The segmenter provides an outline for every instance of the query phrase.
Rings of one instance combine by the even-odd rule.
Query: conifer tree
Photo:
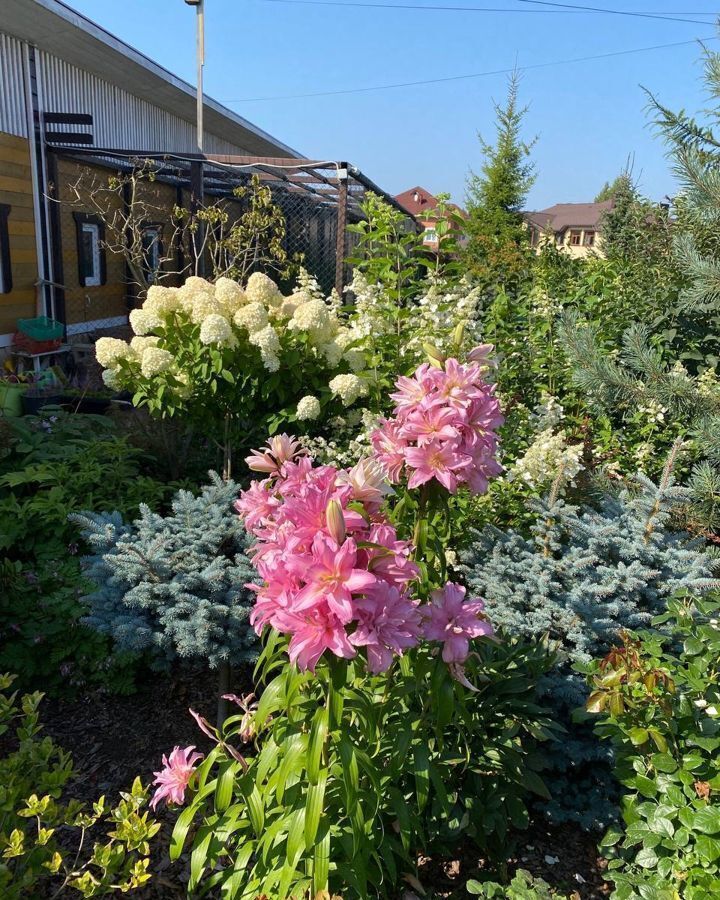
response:
[[[598,763],[607,757],[607,749],[600,747],[589,729],[573,725],[571,713],[585,701],[587,690],[584,677],[572,669],[607,651],[621,629],[646,628],[653,616],[664,611],[667,599],[683,590],[697,595],[717,587],[714,555],[705,549],[703,541],[671,529],[673,507],[687,501],[687,491],[675,484],[672,470],[678,450],[675,446],[658,486],[642,474],[619,494],[607,493],[596,507],[575,508],[564,501],[555,487],[547,498],[531,504],[536,516],[529,538],[514,530],[502,531],[490,526],[473,534],[472,544],[462,555],[462,571],[470,588],[484,598],[491,621],[511,634],[527,637],[547,633],[558,649],[558,668],[539,685],[569,733],[552,758],[550,816],[559,821],[570,819],[589,826],[607,821],[611,814],[609,769],[597,770]]]
[[[240,486],[211,473],[211,481],[197,497],[183,489],[175,495],[170,514],[162,516],[141,505],[139,519],[126,524],[118,512],[99,514],[89,512],[73,516],[93,553],[83,560],[86,575],[95,587],[84,599],[90,609],[85,624],[113,638],[120,649],[151,654],[160,664],[169,664],[178,657],[203,660],[209,667],[226,674],[229,666],[251,661],[257,653],[256,636],[248,621],[255,596],[244,586],[256,577],[246,552],[248,537],[233,506]],[[221,683],[221,692],[227,692],[229,685]]]
[[[467,244],[464,253],[464,261],[470,273],[490,286],[513,292],[527,275],[531,259],[527,229],[524,224],[522,213],[529,189],[535,181],[534,166],[529,157],[535,141],[526,142],[522,139],[521,130],[527,107],[520,106],[518,100],[519,74],[514,72],[510,79],[507,99],[504,106],[494,104],[496,116],[496,141],[493,146],[478,135],[484,159],[480,174],[472,172],[468,180],[466,201],[468,217],[466,224]]]

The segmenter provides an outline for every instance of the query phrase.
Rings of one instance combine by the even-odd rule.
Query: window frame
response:
[[[11,210],[10,204],[0,204],[0,294],[7,294],[11,293],[13,289],[12,268],[11,261],[9,228],[8,221]]]
[[[438,238],[436,226],[426,226],[423,235],[423,244],[438,244]]]
[[[583,234],[582,229],[570,229],[569,235],[568,246],[583,246],[582,242],[583,240],[582,236]]]
[[[141,242],[143,258],[142,261],[142,267],[148,284],[152,285],[157,283],[157,277],[162,268],[162,259],[164,251],[162,238],[163,232],[163,227],[162,223],[152,222],[147,222],[141,224]],[[149,261],[146,256],[146,251],[144,239],[147,232],[154,232],[156,236],[151,245],[156,261],[156,266],[152,270],[147,264]]]
[[[582,245],[588,247],[594,247],[596,234],[595,230],[590,229],[583,232],[583,241]],[[587,239],[590,238],[590,240]]]
[[[98,287],[106,284],[107,279],[106,262],[106,253],[104,245],[105,235],[105,229],[102,220],[97,216],[89,214],[74,212],[73,215],[76,225],[77,250],[78,262],[78,279],[81,287]],[[92,251],[93,275],[88,277],[84,263],[86,256],[84,234],[94,234],[95,238],[92,243]]]

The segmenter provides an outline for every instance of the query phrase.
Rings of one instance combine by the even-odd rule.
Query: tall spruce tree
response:
[[[493,146],[478,135],[484,159],[480,174],[472,172],[468,180],[466,202],[468,217],[466,224],[467,243],[464,253],[464,261],[471,274],[490,286],[514,293],[529,272],[531,257],[528,232],[523,221],[522,211],[530,188],[535,180],[534,166],[529,157],[535,141],[525,142],[520,134],[527,107],[518,103],[519,76],[516,72],[511,75],[505,106],[494,103],[496,118],[496,140]]]

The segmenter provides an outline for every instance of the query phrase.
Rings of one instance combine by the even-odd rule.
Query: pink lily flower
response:
[[[163,770],[153,773],[156,777],[153,784],[158,785],[150,804],[154,811],[162,799],[178,805],[184,802],[185,791],[198,762],[203,755],[194,751],[194,745],[182,749],[176,745],[169,757],[162,755]]]
[[[431,592],[432,601],[428,609],[428,616],[424,628],[425,639],[443,641],[442,659],[449,664],[463,664],[468,657],[470,640],[482,636],[489,636],[493,634],[493,628],[484,615],[484,603],[479,599],[465,601],[466,588],[448,581],[443,589]]]

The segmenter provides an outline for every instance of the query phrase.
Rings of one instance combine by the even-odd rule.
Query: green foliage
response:
[[[539,687],[552,704],[556,716],[571,732],[551,761],[555,775],[551,785],[553,797],[547,808],[552,819],[578,821],[587,827],[608,822],[613,810],[606,791],[611,785],[596,777],[600,764],[607,756],[582,726],[571,724],[571,712],[586,699],[583,680],[571,671],[571,664],[588,663],[593,656],[610,646],[621,629],[642,627],[664,610],[666,601],[678,590],[707,591],[716,586],[714,557],[686,533],[671,530],[672,507],[686,496],[684,490],[674,486],[669,466],[659,486],[639,474],[632,489],[604,496],[596,508],[576,509],[552,493],[548,499],[529,504],[537,516],[528,539],[513,528],[503,532],[488,526],[462,555],[461,571],[472,591],[485,598],[490,618],[496,625],[522,637],[546,633],[557,645],[560,668],[543,679]]]
[[[70,513],[84,509],[120,508],[125,514],[134,512],[142,501],[157,506],[168,488],[141,474],[142,456],[116,435],[110,423],[102,417],[62,414],[45,419],[21,418],[6,426],[7,439],[0,465],[0,665],[18,671],[25,686],[41,685],[48,691],[86,683],[105,683],[119,690],[130,689],[128,658],[110,655],[107,642],[79,624],[86,610],[80,599],[84,589],[78,553],[79,531],[67,520]]]
[[[525,870],[518,869],[509,885],[504,885],[494,882],[480,882],[476,880],[467,881],[466,888],[468,894],[495,900],[563,900],[563,896],[552,889],[543,879],[535,877]]]
[[[360,222],[346,226],[349,232],[357,235],[356,244],[348,261],[365,279],[372,286],[380,285],[399,307],[417,292],[417,284],[423,275],[421,263],[423,239],[411,217],[392,206],[372,192],[368,192],[361,206],[364,217]]]
[[[143,809],[147,802],[147,791],[137,778],[130,792],[121,793],[121,801],[112,807],[103,796],[89,810],[76,800],[63,801],[63,793],[73,774],[71,757],[47,738],[41,738],[38,709],[43,695],[38,693],[22,695],[10,691],[14,676],[2,675],[0,679],[0,733],[4,745],[10,747],[0,758],[0,893],[4,900],[22,900],[43,895],[49,897],[68,896],[95,897],[117,892],[126,893],[145,884],[150,879],[149,866],[150,841],[161,827]]]
[[[247,620],[254,596],[245,586],[255,575],[246,553],[248,537],[233,506],[240,487],[211,473],[211,483],[197,496],[182,490],[173,499],[169,515],[154,514],[145,504],[140,507],[140,518],[127,525],[119,513],[86,513],[71,516],[94,555],[83,558],[84,573],[94,587],[83,599],[89,611],[84,623],[102,634],[109,635],[121,651],[148,652],[167,664],[178,656],[198,658],[214,669],[226,662],[236,666],[256,658],[256,637]]]
[[[241,760],[233,745],[248,726],[247,716],[233,715],[226,722],[217,746],[200,766],[191,785],[193,796],[176,823],[170,856],[179,857],[193,829],[190,890],[221,886],[222,896],[249,898],[262,894],[279,898],[339,890],[344,897],[391,896],[402,875],[415,871],[415,854],[422,848],[440,849],[468,836],[492,859],[504,860],[511,829],[527,827],[527,795],[547,793],[538,772],[543,762],[534,742],[552,737],[554,728],[534,699],[534,681],[551,663],[546,648],[539,644],[478,642],[465,674],[480,687],[476,695],[452,679],[443,660],[425,651],[410,654],[383,676],[369,677],[354,661],[322,660],[314,676],[287,665],[278,635],[270,639],[258,665],[262,678],[269,679],[250,724],[260,740],[256,755]]]
[[[663,900],[708,898],[720,892],[720,732],[720,690],[717,665],[720,658],[720,634],[717,597],[703,601],[684,598],[671,600],[667,612],[654,621],[670,633],[645,632],[636,637],[626,633],[621,644],[590,669],[591,694],[587,710],[602,717],[596,727],[597,735],[611,742],[615,753],[615,774],[624,788],[621,825],[612,827],[600,845],[611,859],[607,873],[615,885],[614,898],[656,897]]]
[[[501,288],[514,294],[528,275],[532,257],[522,211],[528,192],[534,181],[534,168],[529,156],[534,142],[526,143],[520,136],[523,121],[527,108],[518,106],[519,76],[514,72],[510,80],[505,107],[495,104],[497,138],[494,147],[479,138],[484,159],[481,174],[471,173],[467,188],[467,208],[468,216],[465,226],[467,241],[463,254],[463,260],[469,274],[491,289]]]

